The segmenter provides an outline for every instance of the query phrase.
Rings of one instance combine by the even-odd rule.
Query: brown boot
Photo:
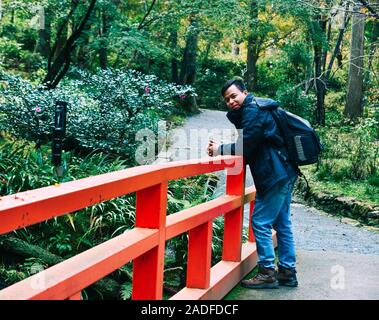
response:
[[[271,288],[269,289],[277,288],[279,287],[279,283],[278,283],[275,269],[268,268],[258,265],[258,271],[257,275],[250,279],[241,281],[241,286],[247,288],[254,289],[258,289]]]
[[[298,283],[296,275],[296,270],[294,269],[288,269],[281,266],[279,266],[278,269],[278,274],[277,278],[279,283],[279,285],[284,286],[293,287],[297,287],[298,285]]]

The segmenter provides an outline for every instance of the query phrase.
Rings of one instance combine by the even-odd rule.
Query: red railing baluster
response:
[[[188,254],[187,277],[187,282],[186,286],[190,288],[208,288],[210,283],[211,254],[212,236],[212,221],[207,222],[189,231]]]
[[[159,238],[157,246],[135,259],[133,263],[132,299],[145,300],[158,299],[162,299],[163,295],[163,280],[164,264],[165,242],[165,229],[166,219],[167,197],[167,182],[163,182],[157,185],[136,192],[136,227],[145,228],[159,229]]]
[[[226,194],[231,195],[236,195],[241,196],[241,205],[240,207],[225,214],[224,227],[223,248],[222,259],[228,261],[241,261],[242,232],[243,220],[243,212],[244,202],[243,198],[245,189],[245,165],[241,165],[241,159],[236,162],[236,168],[231,169],[227,168],[226,190]],[[242,167],[237,174],[236,169],[240,165]]]

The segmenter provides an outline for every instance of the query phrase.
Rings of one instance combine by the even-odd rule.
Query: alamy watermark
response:
[[[345,289],[345,269],[343,266],[339,265],[335,265],[331,267],[331,273],[333,276],[332,275],[330,282],[330,287],[335,290],[341,290]]]
[[[29,22],[29,27],[37,30],[41,30],[45,29],[45,9],[43,5],[41,4],[34,5],[28,4],[21,4],[23,10],[27,11],[27,12],[31,13],[32,17]],[[2,0],[0,0],[0,21],[3,17],[4,13],[7,9],[8,8],[4,5]]]
[[[30,22],[29,21],[29,26],[34,29],[39,30],[44,30],[45,28],[45,10],[43,6],[41,5],[37,5],[35,6],[31,6],[30,11],[34,15]]]
[[[235,145],[235,155],[243,155],[243,146],[242,139],[237,139],[242,136],[242,130],[237,130],[225,128],[216,128],[210,129],[204,128],[185,130],[180,128],[167,132],[167,125],[165,121],[158,121],[158,134],[147,128],[139,130],[135,136],[135,140],[139,143],[135,153],[135,159],[138,164],[143,165],[158,163],[163,163],[173,161],[196,160],[201,160],[201,163],[206,164],[210,163],[219,164],[224,163],[231,166],[229,174],[240,174],[243,165],[239,165],[234,159],[225,159],[210,157],[207,153],[207,147],[210,139],[221,144],[223,141],[232,142],[236,141]],[[231,145],[227,142],[224,149],[224,154],[231,154]]]

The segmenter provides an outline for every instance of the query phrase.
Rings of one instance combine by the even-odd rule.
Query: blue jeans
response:
[[[259,259],[258,264],[268,268],[275,268],[275,255],[272,237],[272,228],[276,229],[277,235],[279,261],[279,266],[287,268],[295,268],[296,261],[295,248],[290,217],[290,205],[292,192],[297,176],[286,180],[279,182],[273,186],[271,190],[262,195],[257,193],[255,201],[254,210],[252,216],[252,226],[256,240],[257,252]]]

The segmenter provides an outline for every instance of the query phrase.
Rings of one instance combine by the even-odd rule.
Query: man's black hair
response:
[[[237,78],[239,79],[231,79],[227,81],[224,85],[221,90],[221,95],[224,96],[224,94],[226,91],[230,86],[234,85],[242,92],[246,90],[247,90],[245,85],[243,81],[244,80]]]

